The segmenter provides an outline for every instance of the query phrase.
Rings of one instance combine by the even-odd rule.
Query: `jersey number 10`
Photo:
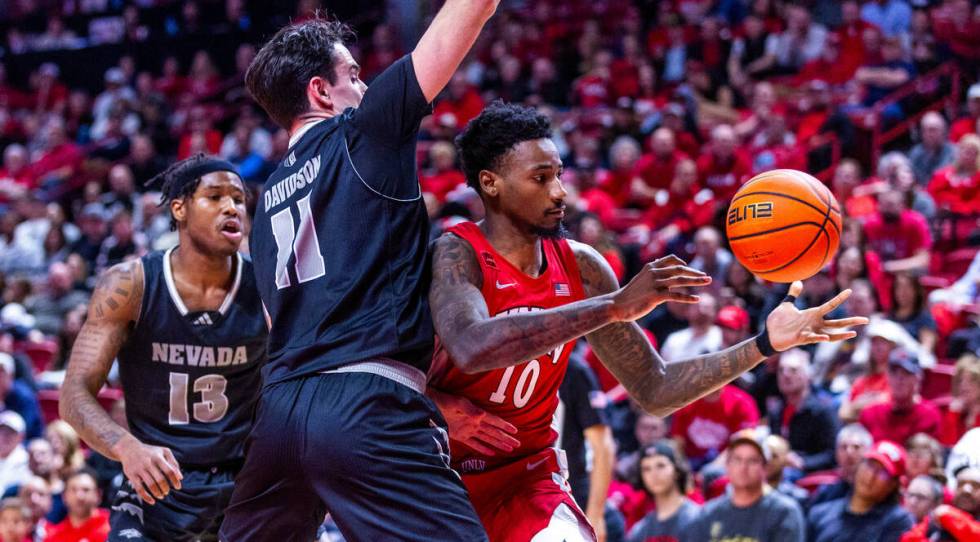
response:
[[[297,201],[300,219],[298,229],[294,227],[294,222],[290,206],[285,208],[270,217],[273,233],[277,246],[277,260],[275,278],[277,289],[283,289],[292,285],[287,265],[291,256],[295,253],[295,275],[300,284],[325,275],[325,264],[322,256],[310,206],[310,194]]]

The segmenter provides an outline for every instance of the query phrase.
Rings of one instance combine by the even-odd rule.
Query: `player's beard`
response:
[[[560,221],[554,228],[549,228],[535,227],[533,233],[539,237],[551,239],[563,239],[568,237],[568,231],[563,221]]]

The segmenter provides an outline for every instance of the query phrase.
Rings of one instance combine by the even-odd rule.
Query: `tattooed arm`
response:
[[[616,321],[630,321],[642,316],[666,300],[694,302],[696,297],[670,290],[675,287],[707,284],[710,280],[703,273],[675,263],[680,259],[664,259],[673,266],[648,266],[626,287],[587,299],[547,310],[500,316],[491,318],[481,291],[482,275],[476,256],[468,242],[448,233],[434,242],[432,271],[433,279],[429,296],[436,331],[456,365],[465,372],[474,373],[508,366],[543,355],[560,345]]]
[[[587,339],[597,356],[625,387],[630,395],[644,410],[663,417],[720,388],[765,359],[754,337],[722,351],[685,360],[665,362],[655,350],[638,325],[633,322],[623,322],[608,325],[588,334]],[[866,319],[856,318],[826,321],[823,317],[843,302],[851,292],[845,291],[821,307],[799,311],[789,303],[782,303],[767,319],[770,342],[778,352],[796,345],[829,340],[841,340],[855,336],[853,332],[838,332],[839,328],[866,323]],[[605,295],[619,287],[612,270],[602,256],[589,246],[571,241],[587,296]],[[795,282],[791,289],[792,295],[799,295],[803,284]]]
[[[170,486],[179,487],[180,472],[173,455],[168,449],[144,445],[125,429],[114,422],[97,400],[97,395],[104,384],[113,362],[139,315],[144,286],[143,270],[139,259],[113,266],[103,274],[90,301],[87,318],[73,346],[60,396],[59,413],[76,430],[89,446],[106,456],[122,462],[126,474],[142,498],[152,504],[151,493],[158,498],[164,498]]]

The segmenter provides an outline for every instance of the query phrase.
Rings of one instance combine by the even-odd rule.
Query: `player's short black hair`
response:
[[[172,200],[192,195],[196,190],[203,176],[197,177],[192,181],[185,182],[186,172],[216,158],[200,152],[183,160],[176,162],[146,182],[146,186],[154,186],[158,185],[162,195],[158,206],[167,208]],[[171,215],[170,227],[172,232],[177,230],[177,224],[175,218]],[[246,189],[246,198],[249,193]]]
[[[516,145],[522,142],[551,137],[551,124],[549,119],[532,107],[510,104],[497,100],[490,104],[476,117],[469,122],[461,133],[455,140],[467,184],[479,193],[479,173],[484,170],[492,170],[499,166],[500,159]]]
[[[316,18],[282,28],[261,48],[246,72],[245,83],[248,91],[277,124],[288,129],[295,118],[309,110],[306,88],[311,78],[318,76],[326,78],[332,84],[336,84],[335,68],[337,59],[334,50],[336,44],[346,45],[353,41],[355,35],[351,27],[338,21],[325,20],[317,14]]]

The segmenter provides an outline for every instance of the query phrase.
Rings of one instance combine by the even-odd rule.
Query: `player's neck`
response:
[[[504,257],[507,261],[526,274],[532,277],[537,277],[541,272],[543,265],[543,255],[541,249],[541,238],[537,235],[520,229],[507,219],[500,216],[489,213],[479,225],[485,237],[497,253]]]
[[[205,289],[226,287],[233,276],[235,260],[232,256],[216,256],[203,253],[190,247],[186,243],[176,247],[171,255],[171,263],[174,274],[184,277],[190,275],[194,277],[192,282],[200,285]]]
[[[330,119],[338,114],[333,111],[327,111],[319,110],[317,111],[310,111],[295,118],[289,130],[290,141],[292,145],[298,134],[300,134],[313,124],[320,121]]]

